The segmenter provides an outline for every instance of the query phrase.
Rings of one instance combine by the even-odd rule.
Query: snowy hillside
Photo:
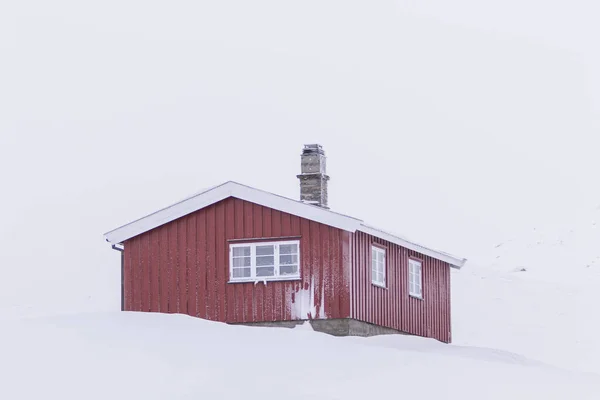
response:
[[[512,354],[492,350],[441,345],[435,341],[401,336],[370,338],[338,338],[314,332],[304,326],[294,329],[235,327],[179,315],[116,313],[112,314],[94,314],[11,321],[0,332],[0,374],[3,378],[0,387],[0,398],[13,400],[46,398],[75,399],[282,399],[363,399],[367,398],[472,399],[597,399],[600,392],[600,379],[596,376],[578,374],[553,368]]]
[[[489,260],[473,263],[458,273],[453,274],[454,343],[486,346],[509,350],[557,365],[600,373],[600,342],[597,335],[600,325],[600,314],[596,311],[600,300],[600,219],[600,209],[596,209],[582,217],[566,223],[557,228],[545,227],[532,229],[525,234],[511,238],[489,249]]]

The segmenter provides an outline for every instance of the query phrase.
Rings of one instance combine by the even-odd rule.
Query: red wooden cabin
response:
[[[465,260],[423,246],[366,225],[362,220],[330,211],[327,207],[327,180],[324,152],[319,145],[306,145],[302,155],[301,201],[293,200],[230,181],[207,190],[105,234],[105,239],[122,252],[122,309],[128,311],[182,313],[220,322],[287,326],[309,319],[314,329],[337,335],[368,335],[399,332],[434,338],[444,342],[451,342],[450,268],[461,268]]]

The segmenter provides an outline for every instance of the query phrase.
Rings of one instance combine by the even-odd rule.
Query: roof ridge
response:
[[[114,243],[121,243],[126,240],[228,198],[233,197],[304,218],[354,233],[359,230],[404,247],[446,262],[457,268],[461,268],[466,260],[451,255],[419,244],[405,238],[366,224],[360,219],[307,203],[243,184],[235,181],[230,180],[223,183],[204,189],[168,206],[146,215],[103,234],[107,242]]]

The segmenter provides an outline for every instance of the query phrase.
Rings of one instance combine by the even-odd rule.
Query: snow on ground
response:
[[[77,399],[268,399],[364,399],[368,397],[382,398],[457,399],[597,399],[600,394],[600,379],[595,375],[586,375],[558,369],[508,353],[491,350],[443,345],[432,340],[401,336],[366,338],[337,338],[302,327],[296,329],[229,326],[180,315],[129,313],[89,314],[4,321],[0,336],[0,377],[0,399],[19,399],[59,398],[64,400]]]
[[[127,397],[183,398],[216,393],[209,398],[231,397],[248,388],[258,394],[290,384],[299,398],[319,389],[329,397],[381,392],[422,395],[452,389],[450,397],[485,388],[494,391],[522,390],[510,399],[526,398],[527,390],[549,390],[558,395],[565,376],[548,380],[548,368],[521,364],[523,356],[563,367],[600,373],[599,329],[600,209],[579,218],[579,210],[599,196],[597,181],[598,81],[595,10],[569,3],[539,11],[539,1],[504,2],[492,12],[469,1],[410,4],[399,11],[394,4],[301,2],[288,7],[278,2],[173,2],[105,1],[100,7],[69,1],[18,2],[0,15],[1,47],[7,55],[5,118],[0,118],[1,162],[4,192],[15,194],[0,198],[0,247],[2,251],[0,290],[0,398],[38,398],[61,392],[60,398],[113,398],[115,392]],[[428,243],[468,257],[471,262],[453,277],[453,340],[463,348],[410,338],[334,339],[308,332],[233,329],[177,317],[95,315],[59,318],[56,314],[119,309],[119,256],[102,241],[100,234],[133,216],[150,212],[195,188],[231,179],[295,197],[298,146],[313,140],[324,144],[330,157],[331,207],[413,237],[413,230]],[[366,207],[354,184],[364,181],[391,192],[378,198],[378,208]],[[553,227],[542,224],[519,236],[517,230],[535,220],[552,220]],[[423,380],[432,375],[442,376],[442,384],[434,387]],[[50,315],[55,317],[8,322],[16,317]],[[221,152],[198,150],[227,148],[226,163]],[[397,149],[427,149],[427,163],[422,152]],[[406,196],[408,186],[421,196]],[[515,234],[494,243],[496,235]]]
[[[549,283],[540,278],[527,276],[527,272],[519,273],[495,273],[481,268],[474,271],[465,270],[453,276],[453,338],[455,344],[485,346],[512,351],[553,364],[585,371],[600,372],[600,347],[597,334],[600,326],[600,317],[596,311],[600,296],[597,289],[600,281],[589,281],[576,285]]]
[[[600,241],[600,209],[596,209],[582,217],[557,227],[534,227],[527,233],[499,243],[489,250],[490,259],[480,264],[470,264],[452,277],[453,319],[453,343],[490,347],[512,351],[553,364],[585,371],[600,372],[600,345],[597,334],[600,327],[600,314],[596,311],[600,300],[600,249],[598,245]]]

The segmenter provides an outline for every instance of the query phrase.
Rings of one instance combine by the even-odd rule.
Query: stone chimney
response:
[[[301,174],[296,176],[300,179],[300,201],[319,206],[328,209],[328,199],[327,186],[329,178],[326,174],[326,160],[325,153],[321,145],[315,144],[305,144],[303,150],[301,157]]]

